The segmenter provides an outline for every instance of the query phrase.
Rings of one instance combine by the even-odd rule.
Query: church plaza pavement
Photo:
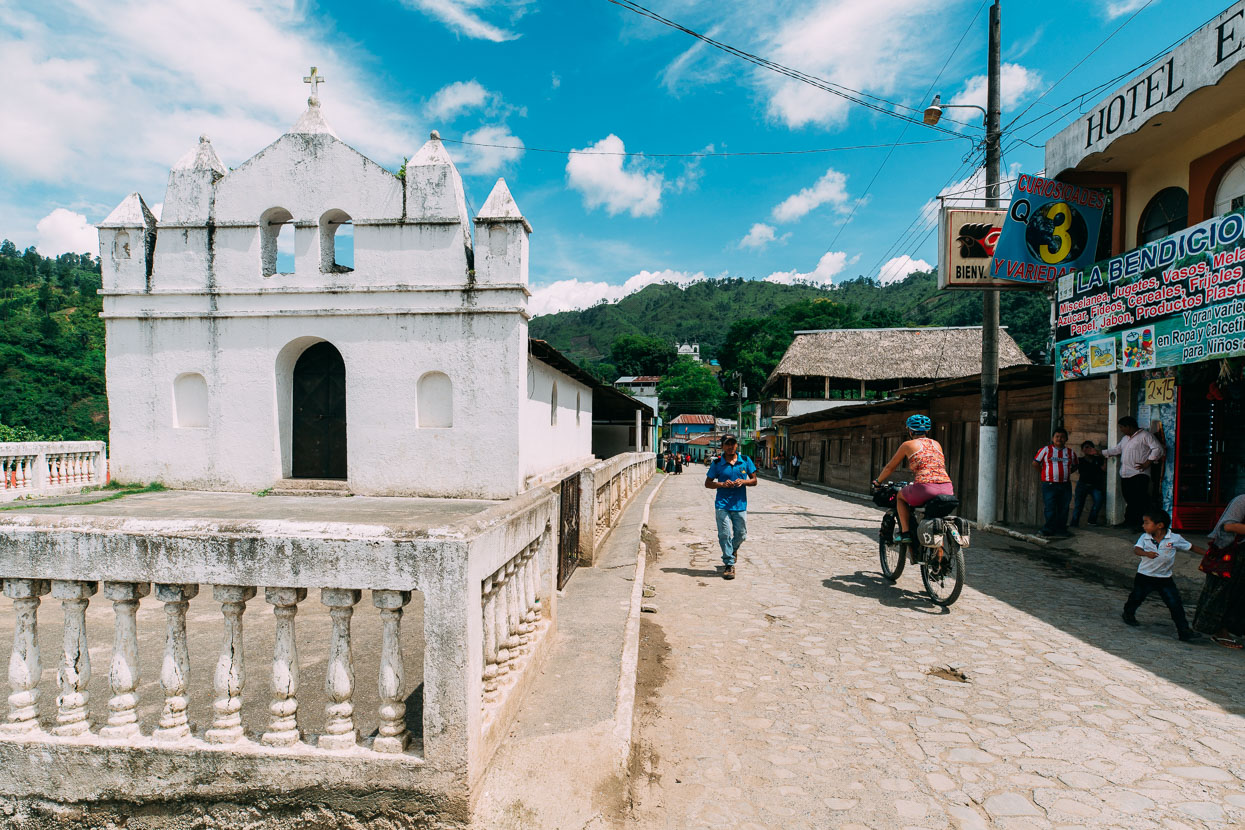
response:
[[[979,533],[967,553],[968,586],[950,613],[941,613],[922,593],[918,569],[910,565],[896,586],[880,576],[876,538],[879,510],[870,505],[764,481],[750,491],[749,537],[734,582],[720,580],[711,491],[704,490],[702,471],[694,467],[666,482],[652,506],[646,581],[655,587],[656,613],[643,615],[630,814],[622,825],[649,828],[978,828],[1118,827],[1136,830],[1245,826],[1245,656],[1239,651],[1177,642],[1165,607],[1153,596],[1138,614],[1144,626],[1130,630],[1119,618],[1126,591],[1075,578],[1025,557],[1019,542]],[[930,674],[941,668],[964,673],[967,683]]]

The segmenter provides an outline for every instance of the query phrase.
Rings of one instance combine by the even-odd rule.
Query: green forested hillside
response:
[[[100,268],[98,260],[88,255],[66,254],[56,258],[42,257],[33,247],[21,252],[7,239],[0,246],[0,425],[19,429],[15,432],[0,428],[3,434],[31,441],[34,437],[106,440],[108,428],[104,375],[104,326],[100,317]]]
[[[787,285],[734,279],[705,281],[682,288],[669,284],[652,284],[614,304],[601,304],[585,310],[564,312],[535,318],[529,327],[530,336],[544,340],[579,361],[598,362],[607,356],[614,341],[626,334],[643,334],[674,342],[699,342],[702,354],[715,355],[725,341],[728,327],[737,319],[766,316],[793,302],[832,295],[827,289],[804,285]]]
[[[530,323],[531,336],[546,340],[590,368],[595,365],[608,374],[607,358],[613,341],[626,334],[644,334],[669,340],[700,342],[702,357],[721,359],[728,369],[735,350],[726,348],[732,323],[776,317],[788,319],[792,325],[812,327],[880,327],[910,325],[979,325],[981,321],[981,296],[975,292],[939,291],[934,272],[916,273],[902,281],[883,286],[863,278],[846,282],[833,289],[804,285],[787,286],[760,281],[713,280],[682,287],[656,283],[614,304],[602,304],[586,310],[537,317]],[[1003,292],[1001,319],[1023,350],[1032,356],[1048,348],[1050,302],[1043,292]],[[833,303],[833,314],[826,305],[807,306],[813,299]]]

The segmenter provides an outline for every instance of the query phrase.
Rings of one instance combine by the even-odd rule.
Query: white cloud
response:
[[[469,144],[463,145],[464,154],[462,164],[463,171],[473,175],[494,175],[523,154],[523,142],[503,125],[482,127],[463,136],[463,141],[492,146],[473,146]]]
[[[926,75],[925,68],[939,50],[914,48],[913,43],[930,43],[947,5],[929,0],[816,0],[797,7],[799,11],[779,18],[785,21],[762,46],[759,53],[778,62],[851,89],[887,95]],[[850,110],[858,108],[843,98],[803,83],[760,69],[757,76],[768,93],[766,106],[771,117],[793,128],[811,124],[832,125],[844,123]]]
[[[829,204],[840,210],[844,209],[848,201],[846,186],[847,176],[831,167],[812,186],[803,189],[787,198],[773,209],[772,214],[776,222],[789,222],[800,218],[824,204]]]
[[[0,76],[7,78],[5,129],[0,131],[0,178],[7,184],[0,196],[0,215],[16,200],[30,201],[30,193],[51,203],[38,208],[35,218],[59,203],[98,222],[128,191],[141,190],[151,202],[161,198],[169,167],[207,132],[225,163],[235,165],[262,149],[297,120],[308,92],[301,76],[315,63],[329,82],[320,90],[326,117],[343,139],[390,167],[411,151],[411,136],[421,134],[402,107],[383,99],[362,67],[370,60],[316,21],[308,4],[287,1],[264,7],[249,0],[174,0],[153,4],[139,0],[116,0],[105,5],[81,0],[57,0],[39,5],[37,13],[4,3],[0,31]]]
[[[914,272],[932,270],[934,266],[924,260],[916,259],[906,255],[902,255],[891,259],[883,265],[879,272],[878,279],[882,284],[888,284],[894,282],[901,281]]]
[[[1147,0],[1112,0],[1106,3],[1105,11],[1108,19],[1114,19],[1124,15],[1133,13],[1146,5]]]
[[[482,108],[493,99],[494,95],[487,90],[476,80],[454,82],[444,87],[434,94],[425,109],[429,119],[449,120],[468,110]]]
[[[61,208],[57,208],[38,222],[36,226],[37,235],[36,248],[42,255],[54,257],[64,253],[89,253],[98,257],[99,245],[98,231],[89,223],[84,215]]]
[[[508,6],[515,9],[513,16],[517,17],[522,15],[525,2],[505,2],[499,3],[494,0],[402,0],[409,7],[422,12],[438,20],[456,32],[471,38],[500,42],[516,39],[518,34],[484,20],[481,14],[482,10]]]
[[[740,249],[756,249],[761,250],[776,242],[781,243],[790,238],[791,232],[778,237],[774,227],[763,223],[755,223],[742,240],[737,244]]]
[[[848,263],[847,253],[841,251],[837,252],[832,251],[824,254],[813,271],[806,273],[802,273],[794,271],[772,273],[764,281],[783,284],[792,284],[798,282],[805,282],[820,283],[828,285],[833,283],[832,278],[842,272]]]
[[[1004,63],[1001,68],[1000,83],[1000,93],[1002,106],[1005,111],[1015,106],[1028,95],[1040,88],[1042,81],[1041,74],[1016,63]],[[976,75],[966,80],[964,89],[953,98],[950,103],[959,104],[969,104],[983,107],[987,106],[987,75]],[[972,123],[980,123],[974,113],[951,113],[956,120]]]
[[[626,211],[635,217],[654,215],[660,210],[664,179],[660,173],[640,171],[636,162],[621,154],[625,152],[624,142],[615,135],[611,134],[577,154],[570,154],[566,167],[568,185],[582,193],[587,208],[604,207],[611,216]]]
[[[636,274],[621,284],[573,279],[562,280],[533,289],[532,296],[528,303],[528,310],[534,316],[587,308],[602,302],[613,303],[653,283],[665,283],[683,286],[711,279],[702,272],[690,273],[668,269],[654,272],[645,270]]]

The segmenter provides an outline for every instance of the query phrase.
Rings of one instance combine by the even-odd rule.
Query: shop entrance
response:
[[[1245,493],[1245,442],[1238,427],[1245,421],[1245,385],[1241,372],[1241,360],[1184,366],[1184,373],[1196,375],[1192,378],[1182,377],[1178,396],[1174,488],[1173,523],[1178,530],[1199,533],[1210,530],[1227,503],[1236,496]]]

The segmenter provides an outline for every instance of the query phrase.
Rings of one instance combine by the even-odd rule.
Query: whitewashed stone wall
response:
[[[404,181],[338,140],[314,103],[290,132],[230,172],[205,138],[171,170],[161,220],[156,220],[139,194],[131,194],[100,226],[113,475],[123,481],[158,481],[172,487],[249,492],[271,487],[292,472],[292,369],[305,348],[325,340],[339,350],[346,366],[347,480],[351,492],[373,495],[504,498],[516,495],[533,476],[591,453],[591,396],[586,387],[564,376],[559,382],[558,424],[537,416],[541,381],[555,371],[529,357],[527,343],[528,225],[501,179],[473,221],[468,216],[462,180],[436,133],[408,163]],[[289,219],[283,234],[293,234],[293,272],[276,274],[272,220]],[[334,264],[333,229],[348,220],[354,227],[353,270]],[[445,376],[437,382],[420,385],[431,372]],[[573,408],[578,394],[582,411],[577,423]]]

